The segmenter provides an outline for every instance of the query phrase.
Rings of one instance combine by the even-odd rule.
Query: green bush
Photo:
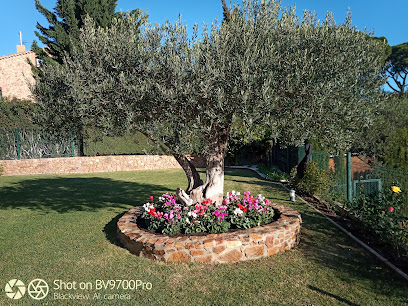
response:
[[[14,99],[10,100],[6,99],[0,99],[0,120],[2,129],[22,129],[26,128],[30,129],[36,127],[34,118],[38,112],[38,105],[27,100],[22,100]]]
[[[0,166],[0,175],[1,177],[4,171],[3,165],[1,163]]]
[[[267,164],[262,163],[257,165],[257,170],[263,174],[267,176],[266,177],[272,180],[289,180],[289,176],[287,173],[283,172],[278,168],[274,166],[267,165]]]
[[[390,134],[385,143],[384,148],[385,162],[388,167],[396,168],[406,170],[408,170],[408,130],[405,126],[391,133]]]
[[[123,154],[163,154],[163,152],[142,134],[137,132],[129,132],[119,136],[111,136],[103,135],[100,131],[96,130],[88,129],[84,141],[84,152],[86,156],[104,155]]]
[[[300,191],[312,196],[315,195],[320,195],[328,191],[331,185],[332,179],[332,172],[330,171],[320,169],[316,162],[312,161],[307,164],[305,173],[303,178],[299,179],[296,173],[293,169],[292,174],[291,185]]]
[[[347,203],[346,206],[349,211],[360,219],[365,227],[379,236],[382,240],[391,244],[398,249],[399,244],[402,243],[408,246],[408,218],[404,216],[402,210],[404,203],[404,193],[400,192],[398,187],[396,185],[379,193],[371,194],[367,196],[362,193],[360,197],[351,203]]]

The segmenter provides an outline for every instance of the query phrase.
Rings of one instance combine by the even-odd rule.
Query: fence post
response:
[[[70,134],[71,146],[71,157],[75,157],[74,145],[74,141],[73,137],[72,130],[70,130]]]
[[[347,199],[350,203],[352,200],[353,195],[352,191],[352,187],[351,172],[351,152],[348,152],[347,155]]]
[[[17,153],[17,157],[19,161],[21,158],[20,144],[19,133],[19,129],[16,129],[16,139]]]

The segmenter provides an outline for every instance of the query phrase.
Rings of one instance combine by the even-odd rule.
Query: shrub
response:
[[[141,218],[148,230],[169,235],[198,233],[202,232],[209,233],[218,233],[227,232],[230,228],[245,229],[272,222],[274,215],[274,210],[270,205],[270,201],[259,194],[254,198],[249,192],[245,192],[243,198],[239,197],[240,193],[233,191],[225,196],[222,205],[216,205],[209,199],[202,202],[184,206],[177,202],[175,196],[167,193],[162,195],[157,202],[153,202],[153,197],[150,197],[151,201],[143,206],[145,210],[142,215]]]
[[[408,170],[408,130],[405,126],[391,133],[387,139],[384,145],[385,158],[385,162],[388,167],[396,168],[406,170]]]
[[[272,180],[287,180],[289,179],[289,175],[284,172],[282,172],[279,168],[272,166],[266,165],[268,164],[260,163],[262,164],[258,164],[257,167],[258,171],[264,174],[268,178]]]
[[[312,161],[307,164],[305,173],[303,178],[299,179],[296,172],[296,168],[292,169],[291,173],[291,177],[292,177],[290,182],[292,186],[300,191],[312,196],[322,194],[330,188],[333,176],[331,171],[324,170],[319,168],[316,162]]]
[[[360,197],[351,203],[347,203],[346,206],[351,213],[359,218],[366,229],[375,233],[384,241],[390,243],[398,249],[399,243],[403,243],[408,246],[408,218],[403,215],[402,210],[404,203],[404,196],[397,184],[388,189],[384,190],[380,193],[373,193],[369,195],[361,193]]]
[[[0,175],[1,177],[4,171],[3,165],[0,163]]]

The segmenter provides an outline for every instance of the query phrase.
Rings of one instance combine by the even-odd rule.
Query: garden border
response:
[[[359,244],[373,255],[376,257],[395,272],[406,280],[408,281],[408,275],[401,270],[377,252],[344,228],[317,209],[312,205],[302,198],[296,194],[296,197],[327,219],[331,223]],[[267,178],[265,175],[257,171],[256,167],[242,166],[233,166],[229,168],[242,169],[247,169],[252,171],[258,174],[262,178],[266,180],[278,183],[287,191],[288,191],[289,193],[290,189],[280,182]]]
[[[135,255],[165,262],[202,262],[214,264],[235,262],[256,259],[269,256],[289,250],[299,244],[300,238],[300,230],[302,221],[301,216],[298,212],[288,207],[277,204],[270,204],[280,215],[278,220],[269,224],[245,230],[237,230],[232,232],[216,234],[179,236],[174,237],[151,233],[139,228],[136,223],[137,219],[144,211],[144,207],[134,207],[122,216],[117,223],[117,235],[119,240],[125,248]]]

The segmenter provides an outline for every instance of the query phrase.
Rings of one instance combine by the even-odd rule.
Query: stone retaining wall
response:
[[[137,217],[143,213],[144,207],[135,207],[121,217],[117,224],[117,235],[121,243],[134,255],[167,262],[201,262],[217,264],[234,262],[260,258],[270,256],[280,252],[286,251],[294,247],[299,243],[301,221],[301,215],[296,211],[282,205],[272,204],[273,208],[280,212],[281,216],[277,221],[270,224],[246,230],[240,230],[232,232],[219,234],[210,234],[203,236],[193,236],[171,237],[164,235],[153,234],[138,228],[136,223]]]
[[[7,176],[16,175],[43,174],[68,174],[83,173],[106,172],[125,171],[162,169],[181,168],[173,156],[159,155],[115,155],[111,156],[74,157],[58,158],[29,159],[17,160],[1,160],[0,163],[4,169],[3,175]],[[196,167],[203,167],[205,163],[202,158],[195,156],[187,155]]]

